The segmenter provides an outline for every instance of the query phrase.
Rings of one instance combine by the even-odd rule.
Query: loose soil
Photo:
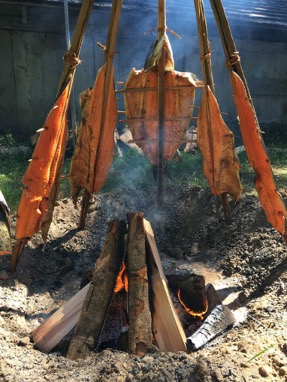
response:
[[[47,245],[43,246],[40,235],[36,235],[29,243],[20,259],[16,274],[8,272],[10,257],[0,257],[0,380],[5,382],[82,381],[122,382],[127,381],[256,381],[287,381],[287,248],[279,234],[270,227],[256,197],[246,195],[237,203],[231,202],[232,225],[226,226],[219,199],[211,195],[209,190],[185,187],[165,189],[165,203],[161,210],[156,204],[156,188],[142,189],[126,189],[118,193],[109,193],[96,196],[90,206],[86,229],[82,231],[77,230],[79,211],[74,208],[70,199],[59,201],[56,207],[54,221],[50,230]],[[233,328],[219,336],[202,349],[192,353],[163,353],[154,348],[144,357],[133,356],[121,351],[110,349],[93,353],[86,360],[72,361],[65,357],[69,338],[64,339],[50,354],[44,354],[35,347],[30,338],[31,332],[78,291],[82,281],[93,268],[104,241],[108,221],[114,218],[125,218],[127,213],[141,211],[151,223],[154,230],[164,269],[167,274],[183,269],[198,272],[204,275],[207,283],[212,283],[222,299],[236,314],[237,322]]]

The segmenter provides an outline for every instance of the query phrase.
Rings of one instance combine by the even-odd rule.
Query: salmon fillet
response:
[[[102,117],[102,108],[104,100],[104,91],[106,70],[107,64],[104,64],[102,68],[98,72],[93,89],[90,93],[85,95],[86,99],[83,103],[83,108],[82,121],[74,155],[71,162],[70,173],[71,191],[73,200],[76,205],[79,194],[82,189],[86,190],[91,194],[100,190],[106,181],[113,158],[114,152],[114,131],[117,119],[117,114],[116,99],[113,82],[111,79],[107,95],[107,110],[106,115]],[[113,78],[113,68],[111,78]]]
[[[208,181],[212,193],[216,195],[220,195],[224,193],[230,194],[234,200],[239,200],[242,190],[239,174],[239,170],[240,164],[234,149],[234,135],[228,128],[222,118],[217,101],[209,86],[207,88],[207,98],[204,92],[197,122],[197,143],[202,155],[203,163],[203,172]],[[207,109],[210,113],[211,129],[209,129]]]
[[[233,95],[238,114],[240,124],[240,128],[243,141],[248,159],[256,174],[255,181],[255,185],[259,199],[264,210],[268,221],[273,227],[283,235],[285,234],[287,212],[283,201],[277,189],[276,183],[273,175],[271,165],[262,140],[254,110],[248,99],[244,85],[241,79],[233,70],[231,73],[231,83],[233,90]]]
[[[124,93],[127,122],[136,143],[142,150],[153,165],[158,165],[158,72],[157,67],[150,70],[138,70],[132,69],[125,84],[125,89],[135,88],[144,91],[132,92],[128,92]],[[164,122],[163,130],[164,132],[163,155],[165,160],[172,160],[178,148],[185,137],[186,131],[190,124],[193,108],[196,84],[190,73],[179,72],[175,71],[166,71],[164,79],[165,87],[165,99]],[[153,88],[152,92],[143,90],[147,88]]]
[[[45,122],[44,129],[40,134],[38,141],[33,153],[32,158],[25,174],[22,180],[24,187],[18,209],[18,216],[16,228],[16,239],[29,238],[39,230],[42,219],[48,208],[48,204],[49,194],[55,179],[57,164],[60,159],[60,154],[62,150],[62,146],[66,143],[67,131],[67,111],[71,86],[70,81],[57,100],[49,113]]]

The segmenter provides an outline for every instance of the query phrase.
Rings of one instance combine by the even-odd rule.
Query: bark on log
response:
[[[186,337],[183,328],[175,310],[168,288],[167,282],[162,267],[159,253],[156,244],[153,231],[149,222],[144,219],[144,225],[146,233],[146,242],[148,250],[148,254],[150,254],[149,260],[151,271],[151,283],[153,294],[153,309],[152,313],[153,329],[153,333],[159,349],[164,352],[171,352],[186,351]]]
[[[129,325],[128,348],[129,352],[137,355],[141,355],[145,354],[151,345],[152,331],[151,315],[149,305],[149,293],[145,246],[145,233],[142,213],[128,213],[129,229],[127,251],[127,259],[129,283],[129,299],[128,303],[129,315]]]
[[[191,336],[187,338],[187,348],[189,351],[198,350],[214,338],[222,333],[230,327],[235,323],[235,318],[231,310],[227,306],[223,305],[218,305],[210,314],[206,319],[200,328]]]
[[[72,359],[84,358],[98,346],[101,333],[111,301],[116,281],[117,276],[125,254],[124,237],[126,226],[125,222],[110,221],[105,243],[99,258],[96,264],[96,268],[94,272],[92,281],[83,306],[80,319],[72,338],[67,356]]]

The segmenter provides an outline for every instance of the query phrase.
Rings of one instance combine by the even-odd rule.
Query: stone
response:
[[[268,366],[260,366],[258,370],[259,373],[261,377],[266,378],[267,378],[272,375],[272,369]]]
[[[1,271],[0,274],[0,280],[4,280],[2,281],[9,279],[9,275],[7,271]]]

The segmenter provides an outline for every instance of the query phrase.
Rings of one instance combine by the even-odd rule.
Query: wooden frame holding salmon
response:
[[[147,70],[143,69],[139,70],[132,69],[125,84],[124,96],[126,112],[127,122],[133,136],[134,141],[142,150],[153,165],[158,166],[158,149],[159,133],[158,114],[159,110],[158,91],[158,59],[152,61],[154,66]],[[163,158],[170,161],[175,155],[176,151],[184,139],[192,117],[196,85],[195,81],[192,77],[191,73],[175,71],[173,65],[172,52],[166,33],[155,45],[154,57],[158,56],[165,55],[165,63],[164,84],[165,88],[164,97],[164,114],[163,129],[164,133],[163,146]],[[134,92],[135,88],[139,91]],[[160,44],[160,48],[156,47]]]
[[[113,61],[120,15],[122,4],[122,0],[113,0],[106,44],[104,48],[105,58],[105,63],[99,70],[92,90],[83,92],[80,102],[82,107],[82,120],[80,132],[77,139],[76,149],[71,162],[70,173],[70,180],[72,192],[72,197],[75,207],[80,191],[84,189],[80,219],[79,224],[79,229],[84,229],[87,213],[91,198],[94,192],[100,191],[107,179],[110,167],[112,163],[114,152],[114,132],[116,127],[117,117],[117,111],[116,98],[114,84],[114,70]]]
[[[234,100],[238,115],[241,134],[248,160],[255,172],[255,185],[259,199],[263,208],[268,221],[276,230],[282,234],[285,241],[287,241],[286,230],[286,222],[287,212],[283,201],[278,191],[275,179],[273,175],[272,168],[265,147],[255,109],[241,63],[239,53],[236,48],[226,15],[221,0],[210,0],[222,43],[227,62],[226,65],[229,70],[231,84]]]
[[[43,239],[46,240],[53,214],[54,207],[58,192],[60,178],[63,162],[68,133],[67,128],[67,111],[73,82],[77,65],[80,63],[79,55],[83,40],[86,27],[93,8],[93,0],[83,0],[70,48],[64,55],[65,64],[60,81],[55,102],[46,119],[44,126],[37,131],[40,135],[29,165],[23,179],[24,187],[18,209],[18,217],[16,229],[16,236],[17,240],[12,252],[12,257],[10,267],[10,271],[15,271],[19,259],[26,244],[32,235],[38,232],[41,226]]]

